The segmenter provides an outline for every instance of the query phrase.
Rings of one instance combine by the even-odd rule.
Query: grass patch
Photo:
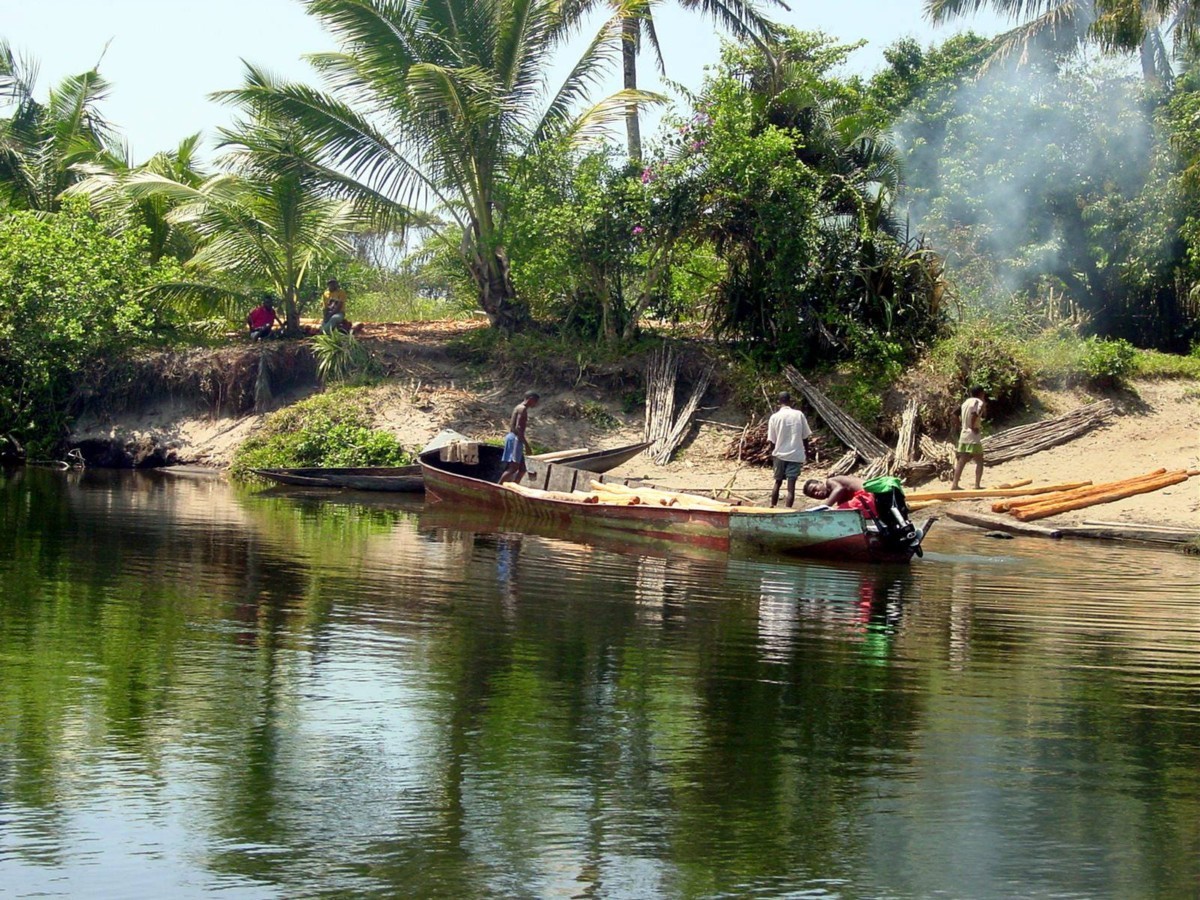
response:
[[[1155,379],[1200,379],[1200,347],[1189,355],[1185,356],[1164,353],[1152,350],[1139,350],[1135,355],[1133,363],[1133,373],[1139,377]]]
[[[243,481],[254,480],[253,468],[393,466],[408,465],[414,458],[390,433],[371,427],[372,414],[363,389],[339,388],[308,398],[271,415],[260,431],[242,444],[235,453],[229,471],[232,478]]]

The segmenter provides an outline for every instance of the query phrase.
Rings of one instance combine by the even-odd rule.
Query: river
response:
[[[910,567],[835,566],[784,558],[731,558],[567,542],[548,534],[497,533],[494,524],[424,511],[420,500],[246,492],[219,481],[146,473],[15,471],[0,475],[0,895],[18,897],[889,897],[1196,897],[1200,892],[1200,562],[1172,552],[1090,544],[998,540],[940,524]]]

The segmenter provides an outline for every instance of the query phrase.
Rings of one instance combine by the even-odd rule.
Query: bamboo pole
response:
[[[798,372],[793,366],[784,366],[784,374],[788,381],[799,390],[814,410],[845,445],[856,450],[866,459],[877,459],[890,452],[888,447],[859,423],[844,412]]]
[[[1036,494],[1048,493],[1074,489],[1091,484],[1090,480],[1014,489],[990,489],[953,491],[949,490],[905,493],[907,502],[936,499],[949,500],[987,499],[1002,497],[1021,497]]]
[[[1011,512],[1012,516],[1023,522],[1031,521],[1098,504],[1110,502],[1139,494],[1152,492],[1187,480],[1188,476],[1186,470],[1180,470],[1121,489],[1116,489],[1108,493],[1093,495],[1057,504],[1018,509]]]

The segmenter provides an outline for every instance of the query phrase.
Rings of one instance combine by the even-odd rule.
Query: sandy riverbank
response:
[[[468,325],[432,324],[369,326],[379,333],[364,335],[384,358],[392,377],[370,394],[377,426],[392,431],[406,446],[419,447],[444,427],[483,439],[502,435],[509,411],[525,388],[468,372],[445,352],[445,339]],[[984,486],[1025,478],[1044,483],[1089,479],[1097,482],[1129,477],[1157,468],[1200,468],[1200,385],[1190,381],[1140,381],[1114,398],[1121,413],[1108,425],[1062,446],[985,470]],[[263,415],[224,417],[190,413],[182,402],[161,402],[131,413],[82,419],[73,437],[169,443],[178,462],[220,467],[228,464],[236,447],[261,424]],[[622,399],[612,387],[583,376],[562,388],[537,383],[544,397],[531,422],[531,439],[553,449],[614,446],[641,439],[642,411],[624,411]],[[684,489],[731,489],[734,494],[761,501],[771,482],[770,470],[723,459],[724,451],[746,421],[744,412],[728,406],[703,410],[701,418],[729,425],[701,424],[670,465],[659,467],[643,456],[617,470],[616,474],[647,478],[660,485]],[[1200,476],[1176,487],[1046,519],[1046,524],[1077,524],[1086,519],[1165,524],[1200,529],[1200,481]],[[1049,417],[1096,399],[1079,391],[1042,391],[1037,399]],[[807,468],[805,478],[822,475],[829,459]],[[989,504],[980,501],[961,504],[967,509],[986,510]],[[835,456],[839,446],[831,434],[825,442]]]

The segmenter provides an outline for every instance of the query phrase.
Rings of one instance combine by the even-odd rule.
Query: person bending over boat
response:
[[[778,504],[781,485],[786,479],[788,487],[786,506],[790,508],[794,505],[796,483],[802,467],[806,461],[811,434],[810,427],[804,414],[791,406],[791,395],[787,392],[781,392],[777,397],[780,407],[769,419],[767,439],[770,444],[774,465],[774,486],[771,498],[771,508]]]
[[[522,402],[514,407],[510,421],[510,427],[505,439],[502,460],[506,467],[499,480],[500,485],[513,480],[519,482],[527,473],[525,455],[531,451],[526,436],[529,409],[537,406],[540,398],[536,391],[527,391]]]
[[[802,488],[803,494],[810,498],[824,501],[826,505],[832,508],[842,508],[841,504],[847,503],[859,492],[864,490],[864,485],[861,479],[850,476],[831,476],[824,479],[810,479],[805,482]]]

